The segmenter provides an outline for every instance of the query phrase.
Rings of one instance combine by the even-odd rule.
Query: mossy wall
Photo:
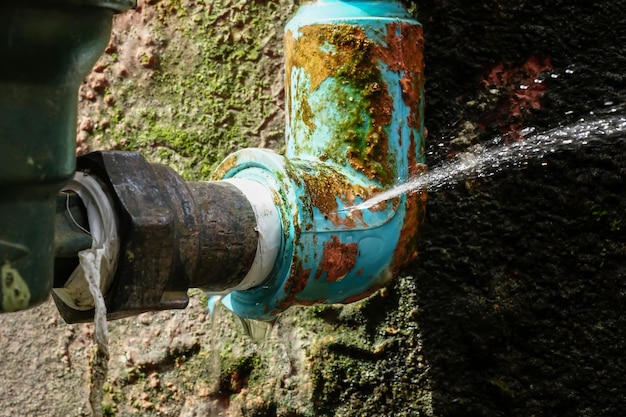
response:
[[[197,1],[153,0],[139,3],[138,9],[116,17],[112,40],[104,55],[79,92],[82,103],[79,136],[80,151],[99,149],[139,150],[152,160],[169,164],[188,179],[207,179],[217,163],[235,150],[250,146],[280,146],[284,123],[282,115],[282,25],[295,6],[289,2]]]

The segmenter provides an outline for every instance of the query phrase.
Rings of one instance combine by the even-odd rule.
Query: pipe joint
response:
[[[108,267],[103,281],[109,283],[102,288],[110,320],[149,311],[183,308],[188,304],[187,289],[200,288],[217,294],[238,288],[245,289],[262,281],[267,273],[267,263],[273,264],[271,252],[265,252],[264,262],[258,261],[259,229],[271,241],[269,232],[258,226],[259,218],[272,218],[242,190],[245,185],[223,181],[211,182],[186,182],[172,170],[164,165],[148,163],[140,154],[129,152],[95,152],[78,159],[77,166],[82,175],[98,179],[92,183],[100,185],[102,194],[110,196],[110,204],[118,217],[116,237],[112,238],[119,247],[108,255],[117,265]],[[68,279],[64,276],[55,277],[54,299],[61,314],[67,322],[90,321],[95,313],[88,297],[77,297],[86,283],[74,282],[81,279],[79,271]],[[88,214],[90,226],[93,217]]]

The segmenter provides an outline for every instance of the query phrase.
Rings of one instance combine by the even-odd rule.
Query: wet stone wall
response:
[[[572,151],[557,152],[537,161],[530,160],[525,170],[509,169],[486,178],[463,182],[446,191],[430,194],[419,259],[412,270],[419,313],[415,319],[423,339],[423,355],[427,364],[434,416],[618,416],[625,410],[626,290],[626,134]],[[426,48],[427,152],[431,167],[501,135],[505,141],[519,141],[525,128],[545,129],[625,111],[626,87],[626,56],[622,48],[626,41],[626,3],[605,1],[427,1],[413,2],[425,27]]]

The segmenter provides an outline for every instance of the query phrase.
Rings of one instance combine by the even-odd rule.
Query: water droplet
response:
[[[213,323],[215,314],[216,314],[216,310],[218,309],[223,296],[219,295],[220,296],[206,294],[209,295],[207,306],[209,311],[209,315],[211,319],[212,324]]]
[[[264,321],[254,320],[240,317],[240,320],[243,326],[244,331],[249,338],[256,343],[260,343],[267,339],[274,325],[275,321],[268,322]]]

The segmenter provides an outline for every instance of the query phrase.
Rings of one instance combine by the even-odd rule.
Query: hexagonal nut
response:
[[[92,153],[79,158],[77,162],[78,169],[98,176],[109,188],[110,193],[115,200],[116,210],[120,218],[120,255],[117,272],[110,292],[106,297],[109,318],[118,318],[142,312],[174,308],[184,308],[188,302],[189,272],[181,262],[180,249],[177,237],[182,229],[196,226],[194,219],[181,218],[180,201],[173,201],[170,189],[177,189],[184,194],[187,189],[183,180],[171,169],[150,164],[142,155],[132,152],[110,151]],[[187,198],[182,195],[177,198]]]

